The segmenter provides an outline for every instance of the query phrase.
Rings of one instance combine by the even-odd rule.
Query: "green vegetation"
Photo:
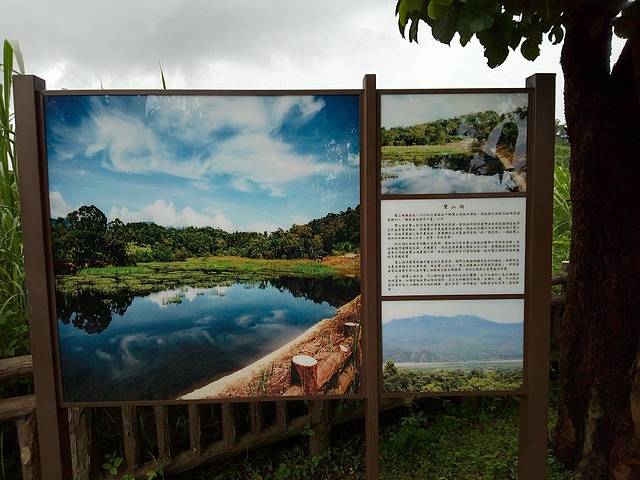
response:
[[[20,73],[24,72],[21,55],[17,45],[5,40],[3,44],[2,77],[0,88],[0,357],[8,357],[28,353],[29,347],[28,326],[26,320],[26,305],[24,277],[24,264],[22,252],[22,232],[20,220],[20,209],[17,185],[18,167],[16,156],[14,138],[14,115],[11,110],[12,74],[17,72],[13,67],[15,58]]]
[[[360,212],[359,205],[336,214],[332,213],[303,225],[294,225],[287,231],[280,229],[271,233],[245,232],[226,232],[218,228],[204,227],[169,228],[146,222],[124,223],[118,219],[108,222],[103,212],[94,205],[80,207],[63,218],[52,219],[51,224],[56,273],[73,272],[84,267],[112,265],[120,266],[146,262],[170,262],[184,260],[191,257],[232,256],[260,259],[317,259],[336,252],[355,252],[359,251]]]
[[[203,258],[191,258],[184,261],[141,263],[135,266],[86,267],[73,274],[56,276],[56,291],[65,294],[72,294],[83,291],[90,291],[106,295],[122,293],[137,295],[143,295],[153,292],[187,285],[199,288],[207,288],[232,284],[238,282],[257,282],[282,277],[330,277],[346,273],[334,266],[317,261],[304,259],[292,260],[265,260],[236,257],[205,257]],[[357,274],[357,262],[354,258],[353,274]]]
[[[492,111],[478,112],[447,119],[442,119],[430,122],[404,127],[381,128],[381,146],[442,145],[460,141],[466,138],[482,142],[486,141],[492,130],[501,122],[505,122],[499,143],[513,149],[516,142],[518,131],[515,120],[526,118],[527,109],[518,108],[513,112],[505,115]]]
[[[517,462],[519,407],[517,399],[512,397],[488,397],[473,399],[430,399],[414,403],[405,410],[381,413],[380,480],[455,480],[466,479],[489,480],[517,480]],[[362,430],[357,424],[334,427],[332,448],[320,457],[309,457],[305,446],[306,440],[302,437],[280,446],[253,451],[249,456],[238,456],[222,467],[213,465],[202,467],[181,476],[170,477],[174,480],[351,480],[364,479],[364,442]],[[547,480],[573,480],[572,475],[564,470],[549,453],[547,464]],[[552,407],[550,411],[550,430],[555,420]],[[336,402],[337,408],[348,402]]]
[[[387,392],[438,392],[461,391],[487,391],[514,390],[522,387],[522,371],[518,369],[483,369],[479,368],[467,370],[460,369],[450,370],[424,370],[397,368],[393,362],[386,362],[383,371],[383,389]]]
[[[568,142],[561,137],[556,135],[554,178],[553,233],[552,258],[553,272],[560,272],[562,269],[562,262],[569,260],[570,247],[571,243],[571,217],[570,178],[569,164],[570,150]]]

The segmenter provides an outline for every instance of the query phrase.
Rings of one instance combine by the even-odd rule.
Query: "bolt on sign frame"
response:
[[[44,129],[43,98],[50,93],[60,94],[251,95],[356,94],[360,96],[361,284],[363,328],[363,374],[360,394],[342,397],[365,400],[366,477],[370,480],[378,479],[378,450],[379,436],[378,411],[380,398],[398,395],[383,392],[381,384],[381,266],[380,252],[381,179],[380,97],[385,94],[528,93],[526,225],[526,246],[524,284],[524,320],[524,382],[522,388],[514,391],[429,393],[425,396],[512,395],[520,398],[519,461],[519,477],[526,480],[543,479],[545,475],[550,323],[551,250],[554,143],[555,74],[536,74],[528,78],[524,89],[377,90],[375,74],[364,76],[362,90],[261,92],[257,91],[70,91],[46,92],[45,81],[32,75],[14,77],[14,96],[16,116],[17,154],[20,161],[20,185],[30,326],[41,462],[45,466],[43,478],[53,480],[71,479],[67,411],[62,401],[56,337],[56,313],[53,285],[53,264],[49,218],[50,213]],[[487,194],[441,195],[442,198],[481,198]],[[205,400],[199,403],[229,403],[229,399]],[[151,402],[135,402],[137,404],[175,404],[175,401]],[[497,295],[466,297],[493,299]]]

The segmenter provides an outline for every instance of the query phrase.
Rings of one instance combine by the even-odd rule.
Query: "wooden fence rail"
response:
[[[101,462],[92,461],[95,450],[93,424],[95,420],[94,408],[70,408],[68,412],[73,480],[106,479],[122,479],[127,475],[143,479],[147,473],[162,468],[166,474],[181,473],[205,463],[235,455],[250,449],[275,443],[299,434],[308,428],[314,431],[309,441],[309,450],[312,455],[318,455],[329,445],[330,425],[351,421],[364,416],[363,408],[333,416],[330,401],[316,400],[308,402],[308,412],[292,415],[286,401],[249,403],[249,431],[240,433],[234,412],[238,407],[235,403],[216,406],[196,404],[188,405],[189,447],[178,452],[174,445],[170,422],[171,406],[153,406],[153,416],[155,428],[156,451],[152,453],[152,460],[142,461],[139,423],[140,407],[121,406],[122,434],[125,461],[116,477],[101,469]],[[24,480],[36,480],[40,478],[35,421],[35,395],[13,397],[0,400],[0,421],[14,421],[16,428]],[[552,342],[557,343],[560,322],[565,303],[566,275],[553,276],[552,283],[556,288],[552,296]],[[31,356],[0,359],[0,382],[32,375]],[[212,441],[205,441],[203,427],[210,419],[212,408],[219,412],[219,430]],[[350,349],[337,356],[326,367],[329,373],[316,372],[312,376],[321,382],[341,365],[351,353]],[[381,401],[381,409],[393,408],[407,403],[403,398]],[[265,422],[264,410],[268,404],[274,413],[269,423]]]

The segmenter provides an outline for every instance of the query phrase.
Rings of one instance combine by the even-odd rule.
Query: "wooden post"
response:
[[[236,431],[235,424],[233,416],[232,404],[225,403],[221,405],[221,411],[223,434],[223,442],[228,449],[232,447],[236,437]]]
[[[70,408],[68,413],[69,419],[69,427],[71,454],[71,458],[73,474],[73,480],[90,480],[91,476],[92,438],[91,417],[91,410],[87,408]]]
[[[329,402],[322,400],[313,400],[309,402],[310,423],[310,427],[314,434],[309,437],[309,452],[312,457],[319,456],[326,452],[330,444],[330,427]]]
[[[158,446],[158,455],[160,460],[167,461],[171,459],[171,439],[168,416],[168,407],[163,405],[156,405],[154,408],[154,413]]]
[[[15,420],[17,431],[17,435],[22,467],[22,480],[41,480],[41,470],[39,462],[38,451],[37,431],[36,424],[36,417],[34,413],[29,413],[28,415]]]
[[[297,355],[292,358],[292,379],[294,376],[294,372],[296,372],[300,382],[303,391],[305,395],[316,395],[318,388],[318,362],[314,358],[307,355]]]
[[[555,74],[537,74],[527,78],[527,87],[534,89],[533,100],[529,105],[530,113],[529,139],[530,145],[527,168],[528,172],[527,244],[524,365],[526,391],[520,402],[519,477],[524,480],[540,480],[545,478],[547,439],[548,381],[549,376],[551,263],[554,146],[555,130]]]
[[[262,425],[263,421],[262,410],[260,402],[252,402],[249,404],[250,412],[250,429],[252,433],[257,434],[262,431]]]
[[[346,338],[353,336],[355,336],[358,331],[359,327],[359,324],[354,322],[345,322],[343,325],[343,333]]]
[[[351,346],[345,344],[341,344],[336,352],[334,352],[321,362],[317,369],[317,385],[318,389],[322,388],[325,384],[331,380],[336,373],[340,371],[352,352]]]
[[[283,431],[287,429],[288,414],[287,409],[287,403],[284,401],[277,401],[275,405],[276,409],[276,423],[279,429]]]
[[[361,243],[362,255],[361,268],[362,290],[362,319],[364,327],[363,337],[365,365],[364,363],[363,387],[366,398],[366,456],[365,460],[367,480],[378,480],[379,474],[378,456],[379,428],[378,419],[379,397],[379,371],[380,367],[379,352],[379,263],[378,240],[379,211],[378,152],[378,98],[375,75],[367,74],[363,80],[363,93],[361,99],[361,129],[362,133],[361,150]]]
[[[42,91],[46,89],[44,80],[32,75],[18,75],[13,77],[16,130],[16,155],[20,165],[19,181],[21,204],[21,219],[24,238],[24,251],[33,370],[38,436],[41,441],[39,448],[43,480],[68,480],[72,476],[69,449],[68,421],[65,410],[58,407],[58,397],[55,368],[56,362],[53,346],[56,313],[52,282],[53,272],[50,244],[49,220],[44,214],[49,211],[49,201],[44,144]]]
[[[190,448],[193,453],[200,456],[202,449],[202,435],[200,406],[196,404],[189,404],[188,407],[189,427],[190,439]]]
[[[140,445],[138,439],[136,407],[134,406],[124,406],[121,408],[122,414],[123,438],[125,456],[128,470],[134,470],[139,465],[140,453]]]

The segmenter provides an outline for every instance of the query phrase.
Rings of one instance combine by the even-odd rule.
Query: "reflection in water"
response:
[[[468,193],[517,191],[517,184],[511,172],[507,171],[491,174],[478,174],[461,171],[424,166],[417,167],[412,164],[402,164],[385,169],[382,184],[382,194],[414,194],[427,192],[450,193]]]
[[[133,301],[135,295],[124,293],[117,293],[108,296],[95,293],[88,291],[80,291],[73,295],[63,295],[59,293],[56,294],[56,302],[57,316],[60,321],[66,325],[70,323],[75,327],[83,330],[90,334],[100,333],[108,327],[114,314],[123,316]]]
[[[294,338],[321,319],[331,317],[337,308],[359,294],[359,280],[345,277],[312,279],[284,277],[276,280],[228,285],[211,288],[196,288],[186,287],[162,291],[139,297],[123,294],[108,296],[85,292],[67,296],[58,295],[59,338],[65,401],[104,401],[170,399],[235,371],[273,351]]]

